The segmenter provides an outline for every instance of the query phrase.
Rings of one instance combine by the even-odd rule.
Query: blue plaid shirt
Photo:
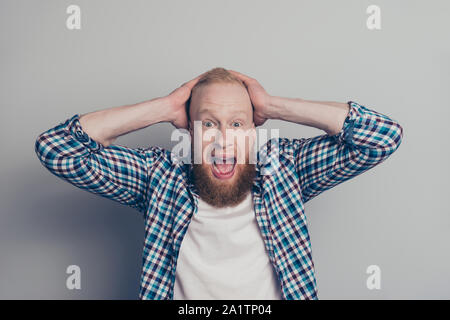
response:
[[[304,207],[305,203],[321,193],[368,170],[387,159],[400,145],[404,131],[397,121],[352,101],[348,101],[350,109],[340,132],[334,135],[325,134],[309,138],[279,138],[269,140],[264,147],[265,156],[271,151],[279,150],[277,167],[270,174],[262,173],[262,169],[270,169],[271,163],[267,157],[261,157],[262,149],[257,152],[256,175],[252,190],[256,218],[271,262],[280,280],[283,299],[318,299],[311,247]],[[35,151],[40,161],[50,172],[75,186],[134,208],[142,214],[145,222],[145,235],[139,299],[173,299],[173,289],[180,246],[192,216],[197,211],[198,193],[192,181],[191,164],[185,163],[168,150],[155,146],[133,149],[118,145],[105,146],[89,137],[81,128],[78,114],[58,125],[40,134],[35,143]]]

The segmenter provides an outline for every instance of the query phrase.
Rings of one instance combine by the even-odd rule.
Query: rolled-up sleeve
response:
[[[326,134],[310,138],[290,139],[283,138],[282,142],[292,148],[294,165],[300,180],[303,202],[305,203],[321,193],[370,169],[384,161],[400,146],[403,136],[403,128],[397,121],[385,115],[352,101],[348,101],[349,109],[341,131],[334,135]]]
[[[35,144],[35,151],[41,163],[53,174],[77,187],[128,206],[145,213],[148,207],[149,187],[149,181],[152,167],[156,166],[164,151],[159,147],[153,146],[146,148],[139,148],[133,149],[118,145],[105,146],[91,138],[82,128],[79,121],[79,114],[40,134],[37,138]]]

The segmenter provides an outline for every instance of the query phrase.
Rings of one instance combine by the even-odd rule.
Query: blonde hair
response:
[[[189,121],[190,118],[189,113],[192,93],[196,89],[200,87],[215,83],[236,83],[246,88],[245,83],[237,77],[224,68],[220,67],[217,67],[210,70],[203,75],[192,89],[191,91],[191,95],[186,103],[186,113]]]

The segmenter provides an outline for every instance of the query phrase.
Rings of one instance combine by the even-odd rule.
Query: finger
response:
[[[204,76],[207,72],[205,72],[203,73],[191,80],[183,84],[184,85],[188,87],[190,89],[192,89],[195,85],[200,79],[200,78]]]
[[[243,83],[247,89],[248,90],[251,85],[255,82],[255,79],[249,77],[242,74],[238,72],[233,70],[229,70],[230,72],[243,82]]]
[[[247,82],[249,82],[253,80],[254,80],[254,79],[239,72],[232,70],[227,70],[230,72],[240,78]]]

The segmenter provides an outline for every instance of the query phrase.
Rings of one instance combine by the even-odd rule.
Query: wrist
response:
[[[267,119],[272,119],[277,120],[281,119],[282,108],[283,104],[282,102],[282,98],[277,96],[269,96],[269,97],[265,110],[264,114]]]
[[[173,107],[171,101],[166,97],[159,97],[144,102],[145,109],[146,107],[148,117],[152,123],[167,122],[171,122],[175,119],[172,119],[173,113]]]
[[[275,96],[271,96],[268,106],[267,110],[268,116],[272,119],[282,120],[286,121],[290,121],[292,110],[292,105],[298,106],[304,103],[306,100],[299,98],[290,98]]]

